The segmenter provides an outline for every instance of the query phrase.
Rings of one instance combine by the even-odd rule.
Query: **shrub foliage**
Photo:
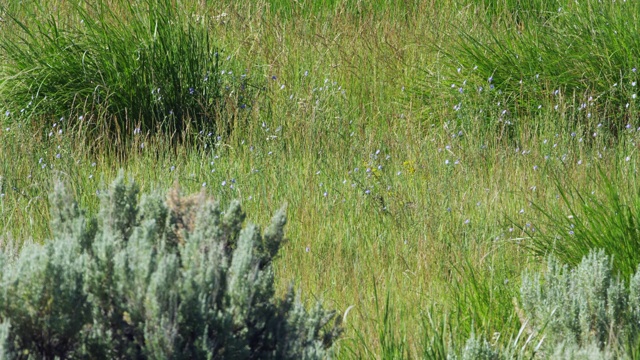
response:
[[[612,271],[612,259],[607,256],[604,251],[591,251],[578,266],[572,269],[562,265],[554,258],[549,258],[548,269],[543,275],[524,274],[521,290],[522,310],[526,315],[531,331],[543,332],[548,336],[546,341],[554,345],[562,344],[563,349],[572,347],[600,349],[606,353],[618,353],[630,345],[636,345],[640,326],[640,271],[636,272],[629,280],[623,280]]]
[[[461,358],[466,359],[513,359],[536,358],[569,359],[594,359],[637,358],[640,347],[638,335],[640,334],[640,269],[626,281],[615,275],[612,269],[612,259],[602,251],[591,251],[574,269],[563,265],[554,257],[549,257],[547,270],[542,273],[524,273],[521,286],[521,299],[516,311],[522,323],[520,333],[503,347],[499,348],[493,346],[483,339],[472,336],[461,351]]]
[[[87,216],[61,184],[57,184],[51,196],[51,220],[53,239],[43,245],[27,244],[16,257],[0,252],[2,283],[0,290],[0,355],[19,358],[164,358],[168,359],[215,358],[327,358],[340,331],[338,320],[330,326],[334,315],[319,304],[307,311],[290,288],[283,299],[274,300],[274,276],[272,262],[284,240],[283,228],[286,221],[284,209],[278,211],[263,234],[256,225],[242,225],[245,217],[238,202],[233,202],[225,212],[203,193],[183,198],[175,189],[164,199],[156,194],[144,194],[138,202],[139,188],[133,183],[126,184],[122,173],[101,196],[101,209],[97,217]]]

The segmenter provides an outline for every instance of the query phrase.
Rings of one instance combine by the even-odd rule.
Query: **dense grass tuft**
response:
[[[630,182],[631,176],[615,171],[615,177],[607,175],[602,168],[598,167],[591,176],[593,187],[591,192],[583,191],[571,185],[558,185],[558,195],[561,201],[554,206],[537,206],[537,210],[542,216],[540,227],[547,230],[541,233],[533,233],[524,228],[531,236],[531,240],[528,244],[533,251],[540,255],[553,254],[563,263],[575,266],[594,249],[603,249],[605,253],[613,258],[613,269],[625,278],[634,274],[640,261],[640,255],[637,250],[640,246],[640,194],[634,180]]]
[[[1,70],[0,96],[12,113],[22,109],[34,116],[60,117],[76,114],[70,121],[99,132],[120,135],[124,133],[156,131],[179,134],[186,130],[226,132],[234,122],[233,110],[250,106],[247,74],[235,74],[226,56],[218,50],[208,30],[211,22],[205,14],[197,14],[197,8],[190,9],[167,0],[138,0],[112,3],[84,1],[67,5],[65,16],[50,14],[40,5],[29,3],[17,13],[7,12],[7,21],[16,34],[0,37],[0,46],[8,62]]]
[[[575,122],[584,123],[597,114],[604,119],[609,127],[618,130],[637,117],[637,87],[640,49],[639,25],[640,7],[637,2],[604,2],[588,1],[580,3],[569,1],[537,2],[504,1],[496,3],[480,2],[474,8],[491,17],[488,21],[480,22],[457,32],[459,40],[454,46],[447,45],[446,52],[475,87],[494,88],[502,94],[503,107],[519,117],[538,113],[539,105],[551,102],[556,105],[562,102],[568,105]]]

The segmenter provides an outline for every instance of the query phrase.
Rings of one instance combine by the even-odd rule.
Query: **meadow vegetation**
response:
[[[236,198],[253,221],[265,224],[284,203],[287,207],[286,240],[273,264],[277,296],[284,297],[291,283],[307,306],[321,300],[326,308],[338,310],[344,330],[335,350],[338,358],[499,358],[585,354],[637,358],[637,308],[628,308],[637,292],[639,229],[638,151],[640,138],[637,96],[640,4],[620,1],[417,0],[400,2],[343,0],[215,2],[153,0],[78,2],[52,0],[0,6],[0,242],[5,249],[19,249],[23,243],[53,238],[49,197],[55,180],[61,180],[81,208],[96,215],[102,194],[121,169],[138,183],[142,192],[165,191],[177,181],[186,194],[204,190],[226,207]],[[620,311],[594,325],[545,327],[546,317],[567,304],[547,302],[547,310],[537,307],[545,291],[562,293],[553,281],[585,287],[605,280],[597,299]],[[558,344],[557,337],[604,328],[615,330],[598,333],[599,338]],[[602,276],[579,283],[572,272]]]

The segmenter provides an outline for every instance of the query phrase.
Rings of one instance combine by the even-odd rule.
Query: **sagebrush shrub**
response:
[[[274,274],[271,264],[284,240],[283,228],[286,221],[284,209],[278,211],[263,235],[257,225],[243,225],[245,217],[238,202],[233,202],[225,212],[204,193],[183,198],[176,189],[170,192],[166,200],[157,194],[143,194],[138,202],[138,187],[133,183],[126,184],[122,173],[102,196],[98,217],[87,216],[61,184],[57,184],[51,196],[51,220],[53,239],[42,245],[28,244],[13,258],[0,251],[1,286],[0,291],[0,356],[21,358],[173,358],[177,359],[206,358],[325,358],[331,355],[332,347],[340,332],[338,321],[330,325],[334,315],[319,304],[307,311],[291,289],[283,299],[274,299]]]
[[[640,282],[640,270],[632,276],[627,287],[623,280],[612,272],[611,259],[602,251],[596,252],[592,251],[578,266],[572,269],[562,265],[554,258],[549,259],[547,271],[544,276],[525,274],[522,281],[521,292],[522,309],[526,315],[526,319],[534,331],[545,333],[548,338],[547,342],[554,344],[563,342],[583,347],[595,345],[601,350],[614,351],[621,350],[624,345],[635,344],[637,340],[640,321],[637,310],[640,305],[638,294]]]
[[[640,269],[626,282],[612,272],[612,260],[602,250],[597,252],[593,251],[577,266],[573,268],[563,265],[554,257],[549,257],[547,270],[542,273],[523,273],[520,300],[515,308],[522,325],[519,333],[501,346],[492,345],[482,338],[472,335],[463,348],[459,350],[459,357],[452,350],[447,358],[478,359],[520,359],[539,358],[562,359],[601,359],[636,358],[640,349]]]

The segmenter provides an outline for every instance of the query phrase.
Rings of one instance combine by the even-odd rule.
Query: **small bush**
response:
[[[570,269],[567,265],[562,265],[553,257],[549,259],[547,271],[542,275],[524,274],[521,289],[522,311],[531,330],[546,335],[548,345],[558,346],[562,342],[564,347],[574,345],[585,348],[595,344],[601,351],[616,352],[624,349],[624,345],[636,342],[640,328],[638,314],[640,299],[637,295],[640,288],[640,270],[630,278],[629,286],[612,272],[611,259],[602,251],[589,253],[577,267]]]
[[[15,30],[0,37],[0,48],[4,51],[7,62],[0,69],[0,102],[14,114],[21,110],[36,115],[66,117],[75,125],[115,136],[136,131],[165,131],[171,134],[187,130],[220,132],[227,131],[232,124],[234,111],[247,105],[250,90],[246,77],[235,76],[226,57],[222,57],[209,33],[209,22],[204,13],[198,14],[169,0],[85,1],[66,3],[56,10],[49,10],[29,1],[16,13],[7,11],[7,27]]]
[[[32,356],[43,358],[170,358],[178,359],[221,358],[324,358],[330,356],[340,330],[338,323],[327,327],[334,315],[318,305],[307,312],[291,289],[283,299],[274,299],[274,276],[272,262],[284,240],[283,228],[286,221],[284,210],[278,211],[263,235],[255,224],[243,225],[245,215],[236,201],[224,212],[204,194],[183,197],[174,189],[166,201],[156,194],[144,194],[139,202],[136,184],[126,184],[122,173],[103,195],[99,217],[87,216],[61,185],[57,184],[51,197],[51,220],[53,239],[43,245],[27,244],[15,258],[0,252],[2,280],[0,291],[0,354],[17,354],[17,359]]]
[[[640,328],[640,268],[630,279],[628,283],[612,273],[612,260],[602,251],[591,251],[578,266],[572,269],[562,264],[553,256],[549,257],[547,270],[543,273],[524,273],[521,286],[521,300],[517,310],[522,326],[518,334],[502,346],[491,345],[485,340],[472,336],[460,352],[462,359],[518,359],[533,358],[572,359],[597,359],[634,358],[638,351]]]

